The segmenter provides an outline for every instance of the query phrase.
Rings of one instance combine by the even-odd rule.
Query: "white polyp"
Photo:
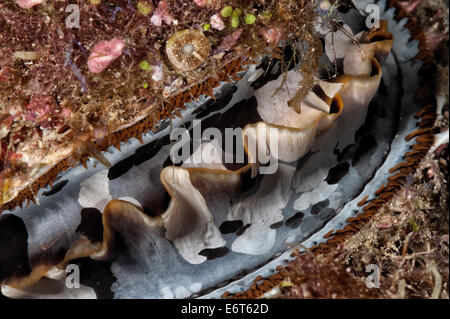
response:
[[[186,44],[183,48],[182,50],[183,54],[188,55],[189,55],[193,54],[194,50],[194,46],[191,44]]]

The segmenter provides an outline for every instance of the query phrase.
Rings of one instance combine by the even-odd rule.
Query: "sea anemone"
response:
[[[176,69],[180,71],[190,71],[195,69],[205,62],[206,58],[209,56],[211,49],[210,41],[203,35],[203,33],[197,30],[191,30],[187,29],[176,33],[167,41],[166,47],[166,51],[168,58],[174,67]]]

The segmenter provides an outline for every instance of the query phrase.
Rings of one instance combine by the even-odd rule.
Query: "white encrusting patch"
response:
[[[80,184],[81,187],[78,200],[79,204],[83,207],[87,208],[89,207],[96,208],[102,212],[109,201],[113,200],[112,199],[109,189],[108,170],[104,170],[100,172],[87,179]]]

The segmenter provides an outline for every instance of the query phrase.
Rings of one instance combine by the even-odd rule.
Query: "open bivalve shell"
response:
[[[341,73],[329,80],[317,79],[315,86],[295,109],[288,104],[303,78],[296,67],[288,71],[285,80],[279,63],[267,62],[248,66],[244,78],[236,84],[223,84],[214,90],[215,100],[203,97],[196,103],[189,103],[181,118],[161,123],[159,132],[142,134],[143,147],[133,140],[121,145],[122,152],[105,152],[104,156],[113,166],[107,169],[88,161],[86,172],[77,167],[60,176],[56,184],[61,188],[48,195],[39,195],[41,207],[45,207],[45,214],[38,214],[36,206],[0,216],[0,230],[16,228],[15,236],[0,241],[0,249],[12,245],[17,247],[9,261],[0,260],[3,264],[0,273],[3,294],[12,298],[43,296],[43,291],[59,291],[62,297],[166,298],[207,297],[259,297],[284,280],[282,267],[292,251],[286,251],[286,244],[297,242],[316,251],[338,244],[342,234],[358,230],[352,222],[361,214],[370,213],[384,187],[392,187],[389,171],[409,149],[414,141],[406,139],[417,127],[412,118],[416,111],[409,107],[414,101],[413,93],[420,84],[415,82],[420,67],[413,59],[418,52],[402,25],[387,10],[380,28],[354,34],[360,44],[342,40],[333,52],[331,42],[325,41],[325,59],[332,60],[334,56],[343,63]],[[177,33],[166,43],[167,56],[175,69],[182,72],[198,68],[210,53],[211,45],[200,31],[185,30]],[[60,285],[61,271],[78,260],[82,272],[94,263],[91,273],[102,274],[101,285],[91,288],[87,273],[77,296]],[[180,163],[173,163],[173,151],[169,136],[174,128],[184,126],[198,144],[192,147],[190,139],[185,145],[194,151]],[[216,133],[225,134],[227,128],[233,128],[236,140],[243,150],[244,163],[230,163],[225,160],[240,155],[226,148],[221,138],[210,139]],[[258,287],[249,289],[256,275],[266,278]],[[348,14],[346,22],[358,25],[354,10]],[[199,119],[203,120],[200,137],[195,135]],[[412,89],[399,98],[401,87],[406,85]],[[396,47],[397,36],[408,45],[402,48]],[[400,110],[403,124],[397,131]],[[396,149],[388,152],[392,143],[398,143]],[[397,63],[393,54],[407,62]]]

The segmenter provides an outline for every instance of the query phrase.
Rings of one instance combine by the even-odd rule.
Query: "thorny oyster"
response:
[[[193,265],[205,263],[205,251],[224,248],[225,242],[214,222],[213,201],[221,202],[224,192],[230,203],[220,209],[228,211],[230,220],[244,220],[249,227],[245,238],[254,238],[250,242],[274,239],[273,234],[257,233],[280,221],[278,214],[271,216],[269,210],[279,211],[288,201],[292,170],[284,166],[273,178],[266,179],[255,196],[239,198],[248,184],[257,182],[258,169],[267,165],[259,150],[282,163],[296,162],[310,151],[317,135],[333,129],[334,123],[340,119],[345,125],[343,145],[351,144],[355,132],[366,119],[369,104],[378,89],[382,74],[380,63],[389,53],[394,41],[384,22],[377,28],[354,35],[338,23],[332,13],[339,3],[322,3],[310,1],[248,1],[233,9],[242,13],[229,16],[221,11],[228,1],[195,1],[195,5],[180,1],[162,1],[147,7],[155,9],[151,16],[129,2],[109,8],[107,4],[92,8],[99,20],[106,12],[113,26],[112,40],[95,42],[91,34],[64,35],[64,31],[56,30],[70,40],[63,62],[72,70],[77,89],[88,94],[78,100],[89,107],[77,109],[69,108],[67,122],[57,122],[52,129],[62,130],[69,122],[70,142],[77,146],[63,154],[86,162],[86,152],[97,158],[99,162],[117,164],[117,160],[99,152],[114,144],[120,151],[120,142],[135,137],[142,139],[141,134],[166,117],[171,116],[188,101],[212,90],[219,82],[235,76],[241,69],[243,63],[267,53],[280,60],[283,76],[255,91],[258,101],[256,121],[243,122],[242,140],[248,163],[233,169],[222,162],[222,155],[217,162],[185,160],[182,166],[166,165],[160,169],[161,181],[170,197],[169,205],[150,217],[140,202],[129,198],[111,200],[109,192],[100,198],[81,198],[82,187],[78,201],[103,211],[103,238],[94,238],[80,225],[81,234],[71,235],[69,247],[61,248],[59,242],[64,234],[55,237],[43,248],[50,257],[19,274],[14,269],[6,272],[3,293],[13,296],[29,286],[38,287],[44,275],[51,277],[72,260],[89,256],[95,259],[106,259],[116,256],[117,235],[139,225],[131,236],[139,241],[145,233],[152,243],[170,239],[183,259]],[[68,156],[63,164],[37,177],[38,183],[30,186],[26,193],[6,196],[4,208],[13,208],[25,198],[33,200],[37,191],[69,166]],[[319,79],[319,59],[323,53],[317,26],[329,34],[342,36],[337,43],[322,34],[331,62],[327,78]],[[234,251],[257,255],[265,252],[263,247],[251,247],[236,241]],[[53,110],[44,93],[34,100],[36,94],[33,87],[27,106],[42,105]],[[137,18],[127,23],[128,35],[115,34],[126,20],[126,10],[132,10]],[[90,41],[91,51],[84,68],[74,63],[83,59],[84,41]],[[104,182],[105,171],[92,176],[92,187],[86,180],[87,193],[97,187],[96,178]],[[195,151],[207,156],[221,152],[210,145],[202,146]],[[289,61],[278,45],[282,40],[294,49]],[[101,106],[109,101],[117,117],[106,118]],[[153,36],[152,48],[144,43],[145,51],[139,45],[139,38]],[[194,21],[178,19],[178,14],[188,15],[182,9],[196,14]],[[269,197],[261,196],[268,191],[268,182],[279,185]],[[6,5],[0,7],[17,17],[16,9]],[[61,113],[66,109],[65,99],[56,102]],[[42,3],[24,4],[17,2],[20,7],[38,7]],[[4,175],[7,190],[12,189],[8,175]],[[149,18],[149,26],[142,28],[143,16]],[[56,10],[44,2],[44,12]],[[77,45],[80,49],[75,61],[72,56]],[[120,70],[114,73],[112,65],[120,63]],[[50,87],[40,85],[39,90],[48,91]],[[77,101],[78,97],[71,95],[70,103]],[[258,19],[244,18],[243,12]],[[218,18],[226,26],[222,31]],[[104,94],[111,89],[115,95]],[[166,57],[161,53],[165,44]],[[256,145],[256,151],[247,146]],[[208,33],[212,26],[215,34]],[[38,118],[41,114],[33,109]],[[82,71],[88,68],[91,74]],[[95,73],[103,74],[99,79]]]

